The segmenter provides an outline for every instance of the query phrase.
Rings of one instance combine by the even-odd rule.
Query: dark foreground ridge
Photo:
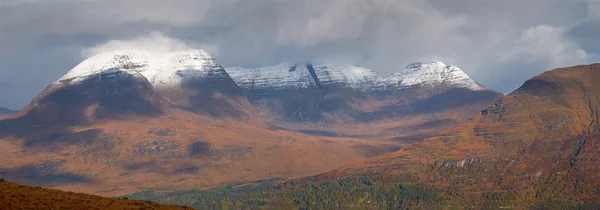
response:
[[[124,198],[109,198],[79,193],[75,193],[22,185],[17,184],[0,179],[0,209],[89,209],[163,209],[167,210],[184,209],[193,209],[189,207],[170,205],[164,205],[149,201],[131,200]]]

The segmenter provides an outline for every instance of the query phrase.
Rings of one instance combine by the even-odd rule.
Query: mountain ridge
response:
[[[346,64],[320,63],[282,63],[277,65],[252,69],[248,68],[236,67],[225,68],[237,84],[244,89],[249,90],[273,88],[275,89],[296,88],[321,88],[316,85],[322,80],[335,86],[349,88],[365,92],[374,91],[382,91],[388,89],[400,89],[407,88],[418,85],[452,85],[458,88],[464,88],[474,90],[485,90],[488,88],[483,87],[473,80],[457,66],[447,65],[440,61],[434,61],[430,62],[412,62],[402,69],[387,76],[383,76],[370,69]],[[311,67],[316,74],[309,79]],[[288,81],[297,81],[297,84],[288,84]],[[283,82],[283,84],[276,84]]]
[[[423,184],[440,189],[447,193],[461,189],[471,188],[481,193],[499,191],[498,198],[513,202],[526,199],[540,206],[553,205],[579,205],[575,202],[591,202],[599,197],[600,182],[598,169],[593,166],[599,161],[600,130],[598,106],[600,102],[600,87],[595,81],[600,78],[600,64],[591,64],[556,69],[545,72],[528,80],[519,88],[473,116],[471,120],[438,135],[395,152],[382,155],[317,176],[316,180],[327,180],[348,176],[372,175],[385,184],[397,174],[405,174],[417,180],[398,179],[405,184]],[[478,193],[464,192],[466,199],[449,196],[454,202],[464,205],[478,198]],[[533,203],[518,203],[524,207]],[[492,202],[485,199],[478,203]]]
[[[56,81],[52,83],[24,109],[25,113],[39,109],[61,109],[70,105],[82,104],[79,113],[70,114],[83,116],[82,112],[94,112],[98,107],[111,106],[105,109],[120,109],[125,108],[135,114],[137,110],[145,110],[152,115],[162,114],[169,106],[180,108],[197,113],[218,116],[222,115],[245,118],[252,118],[253,110],[241,90],[223,69],[209,54],[202,50],[192,50],[168,53],[154,53],[134,50],[120,51],[101,53],[87,58]],[[51,102],[64,101],[63,105],[41,107],[38,105],[44,105],[44,101]],[[71,100],[64,94],[77,95],[77,101]],[[69,111],[63,112],[57,110],[53,112],[69,115]],[[130,90],[134,91],[127,95],[119,96]],[[52,112],[47,110],[37,112],[48,114]],[[113,114],[119,116],[127,113],[123,112]],[[61,119],[57,116],[48,118]],[[95,119],[88,115],[87,119]]]
[[[6,161],[0,164],[0,175],[8,179],[31,184],[54,185],[61,189],[105,195],[117,195],[135,192],[136,187],[152,188],[187,189],[192,185],[205,189],[237,182],[249,182],[277,177],[284,179],[314,175],[334,169],[348,163],[391,152],[435,134],[466,119],[463,113],[471,109],[476,109],[499,96],[494,91],[476,91],[452,87],[413,86],[380,94],[359,91],[352,88],[371,85],[370,75],[375,75],[372,70],[352,67],[357,72],[345,73],[340,69],[313,64],[286,69],[286,74],[300,75],[289,80],[291,89],[278,92],[267,91],[267,95],[249,93],[238,86],[228,73],[203,51],[179,52],[159,55],[138,51],[108,53],[87,59],[66,73],[62,78],[51,84],[22,111],[0,122],[0,149],[10,152],[0,154]],[[286,121],[271,120],[269,114],[282,114]]]
[[[346,165],[334,170],[314,176],[230,187],[236,190],[236,197],[232,199],[220,193],[224,188],[204,192],[184,191],[163,194],[154,192],[136,195],[140,198],[166,201],[177,199],[185,203],[199,194],[210,195],[211,200],[226,202],[236,200],[232,207],[266,208],[270,207],[340,209],[358,208],[365,209],[462,209],[466,208],[499,209],[503,208],[524,209],[598,209],[600,205],[600,123],[600,63],[555,69],[529,79],[518,89],[482,109],[472,112],[469,119],[435,136],[402,148],[396,151]],[[257,200],[264,201],[258,205]]]

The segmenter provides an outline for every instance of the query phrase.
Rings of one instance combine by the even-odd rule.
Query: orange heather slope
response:
[[[446,190],[441,193],[451,197],[458,192],[464,193],[464,197],[476,199],[482,192],[493,192],[508,196],[516,202],[539,199],[592,200],[600,199],[600,126],[599,118],[600,94],[600,64],[593,64],[557,69],[546,72],[527,81],[518,89],[480,112],[469,121],[451,129],[440,135],[404,148],[398,151],[379,156],[320,175],[315,178],[322,180],[340,176],[372,175],[380,180],[382,184],[390,182],[425,184]]]
[[[260,119],[240,89],[220,66],[204,51],[181,52],[165,55],[165,61],[136,51],[97,55],[88,59],[51,84],[23,110],[0,121],[0,176],[12,181],[52,187],[79,192],[113,196],[127,194],[148,188],[166,190],[201,188],[208,188],[230,183],[309,176],[327,171],[348,163],[388,152],[400,147],[403,143],[377,139],[314,136],[272,127]]]
[[[79,193],[75,193],[29,186],[21,185],[5,181],[0,178],[0,209],[76,209],[163,209],[167,210],[172,209],[191,209],[193,208],[171,205],[164,205],[152,202],[114,198],[107,198]]]
[[[85,60],[49,86],[26,107],[18,113],[4,118],[0,122],[0,176],[15,182],[45,186],[72,191],[111,196],[128,194],[147,189],[162,191],[197,188],[206,189],[233,183],[288,179],[316,175],[350,163],[394,151],[406,145],[436,134],[445,128],[467,119],[466,112],[486,101],[493,100],[499,94],[487,89],[473,97],[475,105],[459,103],[447,99],[457,95],[432,96],[419,92],[414,104],[409,96],[399,98],[394,94],[381,101],[360,105],[370,113],[377,114],[373,121],[354,122],[336,118],[342,124],[335,124],[324,131],[343,135],[314,134],[314,124],[291,124],[295,127],[273,126],[253,107],[242,90],[218,64],[205,51],[196,50],[163,55],[153,55],[146,52],[117,52],[97,55]],[[398,114],[398,118],[386,117],[392,112],[407,113],[424,108],[418,104],[428,104],[426,112],[412,115]],[[452,101],[443,109],[433,105]],[[409,94],[413,91],[401,89]],[[411,101],[399,104],[402,100]]]
[[[10,180],[25,183],[55,187],[60,189],[104,195],[123,195],[147,188],[164,189],[174,189],[207,188],[233,182],[244,182],[277,178],[299,177],[317,174],[338,167],[351,161],[356,161],[388,151],[387,147],[400,147],[395,143],[376,139],[370,140],[347,138],[317,137],[281,130],[270,130],[255,122],[224,118],[218,119],[196,115],[179,109],[167,109],[165,115],[154,117],[132,117],[127,119],[102,121],[86,126],[48,126],[30,133],[25,129],[13,132],[2,132],[0,139],[1,158],[0,175]]]

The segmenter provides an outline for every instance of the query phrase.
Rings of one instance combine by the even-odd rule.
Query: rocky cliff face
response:
[[[270,67],[255,69],[231,68],[225,69],[240,87],[245,91],[253,105],[261,112],[273,117],[277,121],[294,121],[298,122],[317,121],[332,121],[331,118],[343,118],[351,117],[354,121],[369,121],[396,116],[435,112],[454,107],[470,104],[477,106],[482,106],[496,99],[502,95],[485,88],[474,81],[459,68],[437,61],[428,63],[411,63],[403,69],[387,77],[381,76],[369,69],[348,65],[339,65],[323,63],[317,64],[282,64]]]
[[[443,86],[455,88],[461,88],[475,91],[482,90],[486,90],[486,88],[480,85],[473,80],[457,66],[447,65],[440,61],[428,62],[430,63],[422,62],[409,63],[405,68],[395,73],[388,77],[383,78],[382,82],[386,89],[400,89],[418,86]]]

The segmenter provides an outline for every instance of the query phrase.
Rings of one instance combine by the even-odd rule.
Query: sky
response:
[[[509,93],[531,77],[554,68],[600,62],[600,0],[169,0],[0,0],[0,106],[18,110],[27,104],[47,86],[87,57],[101,52],[135,48],[152,51],[172,51],[194,48],[206,49],[223,67],[240,66],[249,68],[273,65],[284,62],[322,62],[345,63],[370,68],[385,76],[401,69],[410,62],[439,60],[451,65],[457,65],[480,84],[497,91]]]

